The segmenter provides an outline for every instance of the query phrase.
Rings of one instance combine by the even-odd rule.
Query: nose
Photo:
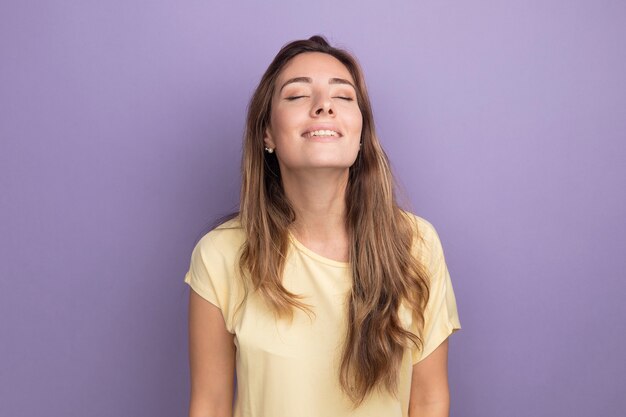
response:
[[[318,99],[312,107],[312,117],[318,117],[325,113],[331,116],[335,116],[335,111],[334,106],[330,97],[326,94],[320,94]]]

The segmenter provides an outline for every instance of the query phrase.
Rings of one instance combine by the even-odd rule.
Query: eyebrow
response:
[[[296,77],[288,80],[283,84],[279,91],[280,92],[283,88],[289,84],[294,83],[313,83],[312,79],[309,77]],[[328,84],[343,84],[352,86],[356,92],[356,88],[353,83],[345,79],[339,78],[330,78]]]

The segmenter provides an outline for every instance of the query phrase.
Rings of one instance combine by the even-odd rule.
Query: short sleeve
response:
[[[232,285],[234,273],[233,262],[219,250],[210,233],[202,238],[196,245],[192,251],[189,269],[185,275],[184,280],[192,289],[202,297],[217,307],[222,311],[228,331],[232,332],[231,308],[232,290]]]
[[[430,289],[430,295],[424,313],[423,347],[421,351],[415,348],[412,352],[412,363],[414,364],[422,360],[435,350],[450,335],[461,328],[457,309],[456,300],[439,236],[431,224],[422,219],[423,223],[420,230],[423,234],[427,254],[426,261],[431,276]]]

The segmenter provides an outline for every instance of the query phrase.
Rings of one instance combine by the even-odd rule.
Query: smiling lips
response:
[[[314,130],[316,131],[307,132],[303,135],[305,138],[318,137],[325,137],[338,136],[340,135],[336,132],[331,130]]]
[[[323,137],[340,137],[341,135],[337,130],[333,129],[325,129],[314,127],[314,128],[303,133],[302,135],[304,138]]]

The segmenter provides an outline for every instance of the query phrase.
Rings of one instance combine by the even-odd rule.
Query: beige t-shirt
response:
[[[244,293],[237,267],[240,251],[245,238],[237,218],[226,222],[202,237],[192,252],[190,268],[184,279],[199,295],[221,309],[227,330],[235,335],[237,389],[234,417],[344,417],[407,417],[413,365],[428,355],[451,334],[460,328],[455,297],[438,235],[433,226],[424,219],[413,215],[424,241],[418,240],[419,255],[432,274],[431,293],[425,312],[424,347],[422,351],[407,348],[401,365],[398,398],[375,389],[356,410],[339,387],[338,372],[342,345],[346,331],[346,297],[351,287],[350,264],[325,258],[307,248],[292,236],[284,273],[283,284],[288,291],[305,296],[302,301],[312,306],[315,313],[311,318],[299,309],[294,309],[293,323],[285,319],[277,320],[260,296],[251,290],[244,306],[235,312]],[[411,311],[401,305],[400,318],[409,329],[413,323]]]

